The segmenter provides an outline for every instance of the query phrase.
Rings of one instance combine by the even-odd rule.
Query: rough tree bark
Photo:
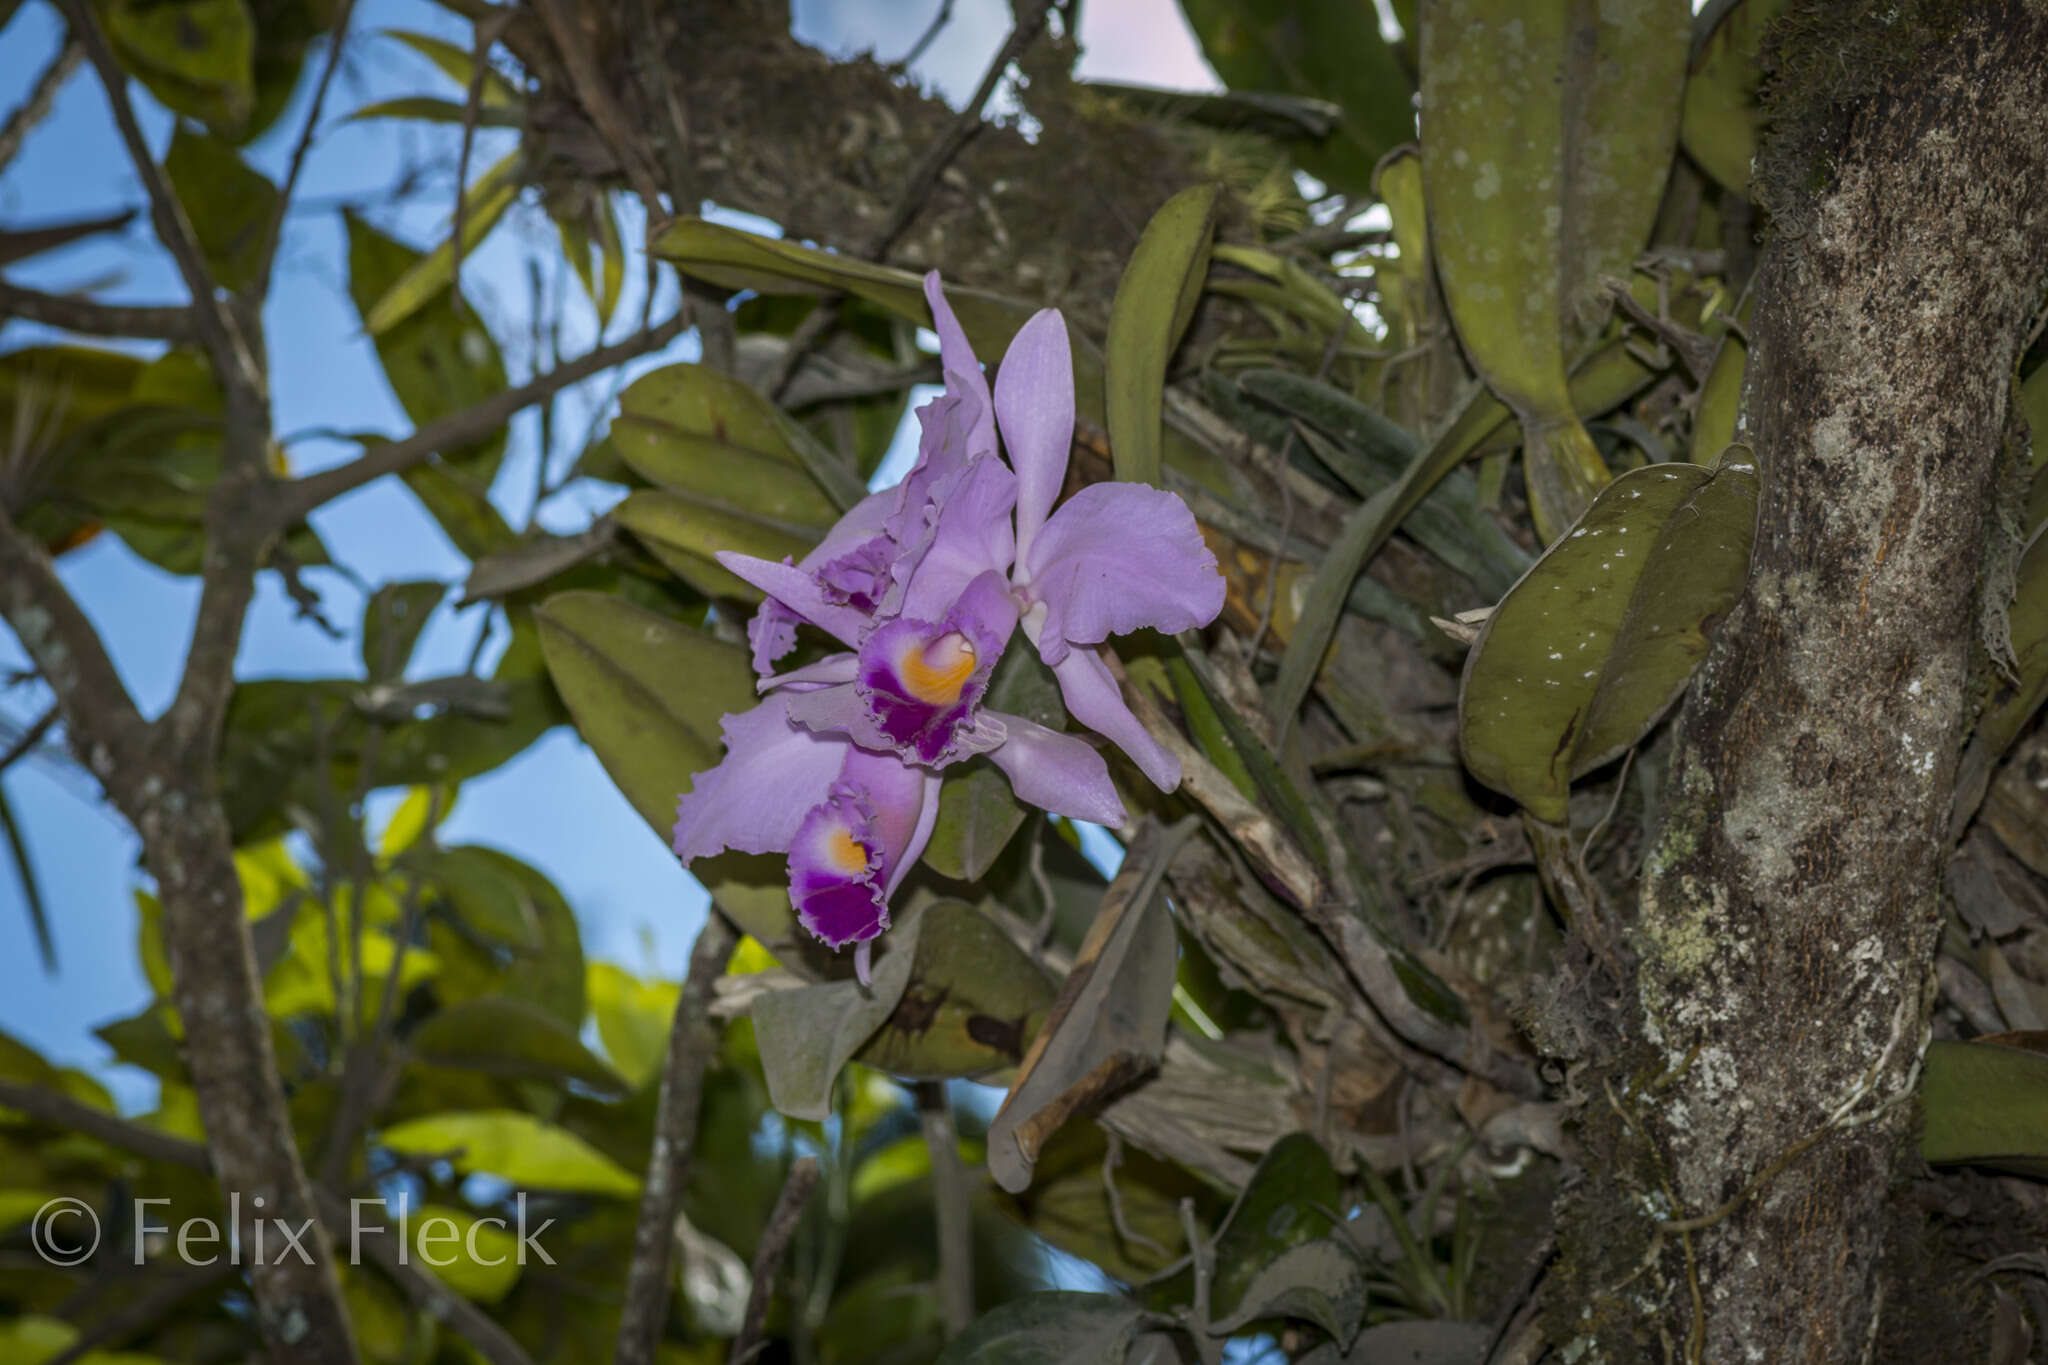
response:
[[[1595,1358],[1827,1362],[1883,1358],[1901,1306],[1883,1271],[1887,1200],[1913,1152],[1913,1092],[1931,1004],[1946,826],[1968,697],[1987,544],[2002,534],[1995,512],[2007,439],[2010,377],[2042,296],[2048,241],[2048,4],[1908,5],[1839,22],[1808,6],[1782,37],[1783,80],[1865,59],[1889,42],[1880,89],[1790,91],[1776,170],[1787,196],[1760,265],[1745,421],[1766,476],[1752,584],[1715,644],[1685,706],[1665,787],[1667,818],[1642,883],[1635,990],[1618,1004],[1623,1039],[1586,1075],[1589,1173],[1561,1231],[1569,1307],[1558,1338],[1592,1337]],[[1832,43],[1827,62],[1799,65],[1800,44]]]

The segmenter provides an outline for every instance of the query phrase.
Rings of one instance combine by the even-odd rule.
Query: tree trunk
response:
[[[1824,17],[1781,30],[1781,80],[1824,82],[1883,50],[1878,88],[1792,90],[1775,157],[1790,188],[1760,263],[1745,422],[1766,478],[1751,584],[1710,652],[1679,722],[1661,833],[1645,874],[1634,944],[1640,960],[1617,1046],[1586,1077],[1588,1178],[1566,1210],[1561,1236],[1569,1305],[1556,1322],[1558,1338],[1591,1337],[1596,1359],[1821,1362],[1873,1359],[1886,1334],[1885,1222],[1895,1175],[1915,1158],[1913,1094],[1930,1011],[1948,814],[1968,703],[1987,539],[2003,534],[1995,514],[2014,366],[2041,296],[2048,244],[2048,6],[1893,6],[1891,19]]]

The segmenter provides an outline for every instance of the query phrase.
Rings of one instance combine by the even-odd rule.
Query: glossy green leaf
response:
[[[1542,821],[1563,824],[1570,781],[1631,747],[1681,694],[1719,621],[1731,609],[1746,583],[1757,514],[1758,478],[1748,450],[1737,445],[1713,469],[1687,464],[1648,465],[1620,477],[1501,601],[1470,652],[1460,692],[1460,740],[1467,768],[1482,782],[1512,797]]]
[[[1445,297],[1468,357],[1522,424],[1531,509],[1545,542],[1556,540],[1608,481],[1608,472],[1572,409],[1567,367],[1608,316],[1605,280],[1624,277],[1649,236],[1676,140],[1690,7],[1680,0],[1604,8],[1553,0],[1430,0],[1422,12],[1423,151],[1428,218]]]
[[[502,994],[477,996],[440,1009],[414,1029],[406,1040],[413,1054],[431,1063],[503,1076],[578,1083],[602,1095],[618,1096],[629,1088],[620,1074],[584,1046],[574,1029],[549,1012],[524,999]]]
[[[461,846],[440,850],[428,869],[434,875],[443,910],[454,915],[459,928],[438,917],[430,921],[429,944],[441,966],[433,990],[444,1006],[490,994],[502,994],[530,1002],[570,1029],[580,1028],[586,1011],[585,970],[578,923],[565,897],[541,871],[503,852],[479,846]],[[492,916],[517,916],[496,933]]]
[[[230,291],[246,292],[255,286],[267,235],[275,210],[277,190],[270,180],[249,166],[225,140],[181,125],[174,133],[162,166],[191,224],[200,252],[214,281]]]
[[[368,676],[374,680],[397,678],[406,671],[419,637],[435,609],[447,593],[446,585],[438,580],[389,581],[372,594],[365,605],[360,634],[360,652]]]
[[[751,1013],[755,1037],[772,1104],[789,1117],[824,1122],[831,1114],[834,1083],[842,1067],[893,1014],[909,981],[916,956],[922,917],[906,917],[883,940],[886,949],[875,963],[868,987],[848,978],[767,992],[754,1001]]]
[[[1277,92],[1329,100],[1343,111],[1336,128],[1322,143],[1297,148],[1299,164],[1333,190],[1363,196],[1370,191],[1373,167],[1390,149],[1413,137],[1412,84],[1394,48],[1381,37],[1377,11],[1370,3],[1292,3],[1288,0],[1182,0],[1181,8],[1211,67],[1235,91]]]
[[[920,911],[918,941],[908,981],[892,1013],[854,1056],[859,1062],[901,1076],[932,1079],[975,1076],[1019,1063],[1053,999],[1054,986],[1042,968],[988,917],[961,901],[940,900]]]
[[[1995,1166],[2037,1178],[2048,1177],[2048,1055],[2002,1042],[1934,1040],[1927,1047],[1919,1094],[1924,1123],[1920,1141],[1921,1153],[1929,1163],[1944,1164],[1968,1162]]]
[[[490,499],[486,486],[463,469],[436,460],[404,469],[400,477],[460,554],[473,560],[508,550],[519,538]]]
[[[379,1144],[404,1154],[445,1156],[459,1171],[492,1174],[523,1188],[631,1199],[639,1191],[639,1180],[575,1135],[523,1112],[508,1110],[451,1112],[412,1119],[380,1131]]]
[[[744,383],[698,364],[677,364],[653,371],[636,380],[621,397],[621,414],[611,423],[610,444],[636,473],[665,490],[776,525],[807,530],[814,540],[837,518],[840,509],[807,473],[806,462],[793,443],[790,425],[772,405]]]
[[[1045,1291],[1010,1300],[981,1317],[940,1355],[937,1365],[1121,1365],[1133,1336],[1149,1316],[1140,1304],[1117,1295],[1062,1291]]]
[[[380,833],[376,849],[378,857],[388,859],[404,853],[429,835],[452,811],[456,797],[456,789],[419,785],[411,788]]]
[[[223,135],[236,136],[246,128],[254,111],[256,27],[244,0],[113,0],[99,9],[108,39],[120,60],[167,109],[202,121]]]
[[[761,592],[720,565],[714,557],[718,551],[734,551],[773,562],[802,557],[820,537],[820,532],[762,518],[693,496],[657,490],[643,490],[630,495],[612,511],[613,518],[677,576],[704,595],[760,602]]]
[[[502,945],[515,949],[539,949],[542,945],[541,911],[519,877],[506,870],[493,851],[474,846],[456,846],[413,855],[405,862],[408,871],[429,881],[447,914],[454,916],[465,932],[491,945]]]
[[[1694,36],[1685,86],[1680,139],[1688,155],[1722,187],[1738,195],[1747,195],[1762,120],[1759,93],[1762,71],[1759,57],[1763,35],[1781,7],[1782,0],[1714,0],[1701,8],[1694,25]]]
[[[445,1286],[467,1299],[484,1304],[497,1304],[519,1279],[525,1257],[515,1232],[508,1230],[501,1219],[481,1219],[464,1209],[433,1203],[425,1203],[407,1209],[404,1228],[414,1262],[427,1268]]]
[[[364,315],[364,328],[375,337],[389,331],[451,286],[455,277],[455,245],[451,221],[450,236],[405,271]],[[516,150],[493,165],[463,192],[462,253],[467,260],[514,204],[521,187],[525,162]]]
[[[1208,183],[1181,190],[1158,209],[1142,233],[1121,278],[1111,307],[1107,337],[1106,417],[1115,476],[1119,481],[1158,484],[1161,476],[1163,390],[1168,366],[1202,293],[1215,232],[1220,187]]]

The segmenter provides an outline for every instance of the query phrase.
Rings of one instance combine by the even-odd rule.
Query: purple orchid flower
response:
[[[726,759],[680,801],[674,848],[686,861],[726,848],[789,854],[792,901],[804,926],[832,947],[856,943],[856,973],[866,982],[871,941],[888,927],[888,898],[929,841],[942,769],[980,753],[1004,770],[1020,800],[1075,819],[1120,826],[1126,817],[1101,753],[1085,739],[981,706],[991,673],[1019,625],[1054,674],[1071,715],[1118,746],[1163,791],[1178,786],[1180,767],[1125,706],[1100,646],[1111,636],[1149,627],[1171,633],[1208,624],[1222,608],[1225,585],[1188,509],[1174,493],[1116,482],[1085,487],[1055,513],[1075,426],[1071,358],[1065,324],[1053,309],[1034,314],[1011,342],[992,395],[933,273],[925,282],[941,344],[946,393],[918,412],[924,430],[918,463],[902,483],[858,503],[799,564],[722,552],[719,562],[767,595],[748,631],[764,700],[753,712],[725,718]],[[772,667],[793,648],[799,622],[835,637],[846,650],[779,676]],[[998,426],[1011,462],[996,457]]]

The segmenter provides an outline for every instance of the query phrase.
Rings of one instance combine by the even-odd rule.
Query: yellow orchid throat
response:
[[[955,632],[942,637],[922,649],[906,648],[896,659],[896,672],[909,695],[921,702],[935,706],[949,706],[958,702],[965,686],[975,671],[977,659],[973,644],[962,634]]]
[[[858,877],[868,872],[870,859],[868,848],[842,826],[831,830],[825,841],[824,858],[834,871],[848,877]]]

